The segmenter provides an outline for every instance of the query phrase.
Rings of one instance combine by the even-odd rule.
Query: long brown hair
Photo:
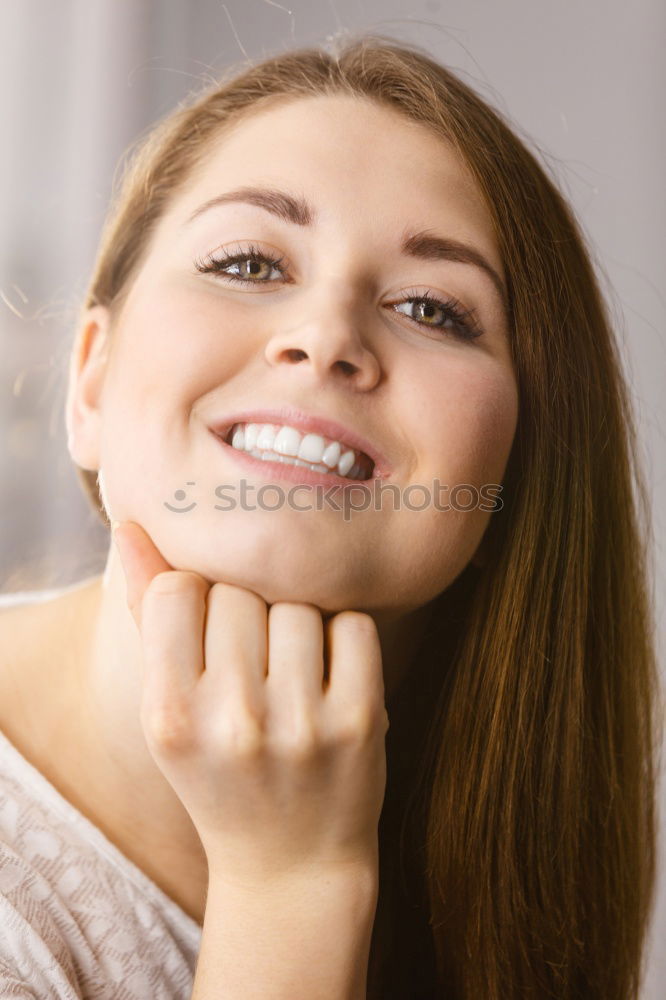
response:
[[[492,514],[486,536],[486,566],[470,566],[431,605],[432,615],[396,705],[387,737],[388,782],[380,826],[380,894],[370,956],[368,996],[382,998],[621,1000],[638,997],[655,879],[655,788],[661,733],[661,699],[654,653],[649,505],[629,398],[612,326],[581,231],[557,184],[501,116],[457,77],[418,48],[368,34],[325,47],[289,51],[242,69],[174,112],[149,134],[129,167],[109,218],[84,306],[119,304],[141,265],[155,224],[213,141],[247,115],[297,96],[344,93],[369,98],[425,126],[454,146],[472,171],[493,220],[510,292],[512,350],[519,387],[519,420],[504,480],[503,509]],[[78,470],[85,489],[105,523],[94,472]]]

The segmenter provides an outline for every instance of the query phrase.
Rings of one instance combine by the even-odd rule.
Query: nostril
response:
[[[338,363],[341,369],[347,374],[353,374],[358,369],[355,365],[349,362],[341,359]]]

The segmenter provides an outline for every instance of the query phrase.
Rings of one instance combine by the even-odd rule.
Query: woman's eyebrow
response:
[[[491,279],[508,314],[508,296],[506,288],[500,276],[480,251],[469,245],[460,241],[435,235],[430,235],[428,231],[423,231],[404,238],[401,248],[401,252],[406,255],[428,260],[446,260],[468,264],[477,267]]]
[[[232,202],[243,202],[262,208],[284,221],[301,226],[311,226],[316,222],[317,214],[313,207],[302,197],[297,197],[277,189],[249,186],[244,186],[211,198],[196,209],[186,221],[186,225],[205,212],[215,207]],[[404,238],[401,248],[401,254],[426,260],[446,260],[472,265],[483,271],[492,281],[506,311],[508,312],[508,297],[506,288],[500,276],[480,251],[469,245],[457,240],[441,237],[423,231]]]
[[[248,186],[244,186],[214,197],[198,207],[186,221],[186,225],[203,213],[214,207],[231,202],[244,202],[263,208],[285,221],[301,226],[309,226],[314,224],[317,215],[306,200],[276,189]]]

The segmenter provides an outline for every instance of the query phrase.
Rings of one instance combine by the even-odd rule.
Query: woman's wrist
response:
[[[378,873],[370,866],[313,870],[254,883],[211,871],[201,947],[194,985],[193,1000],[208,1000],[214,989],[223,991],[228,1000],[290,996],[295,1000],[359,1000],[365,996],[370,946],[378,896]]]

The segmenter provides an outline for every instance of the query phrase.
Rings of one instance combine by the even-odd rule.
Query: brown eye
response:
[[[417,314],[409,317],[419,321],[426,320],[437,320],[438,316],[445,315],[442,308],[430,302],[422,300],[408,300],[405,304],[413,308],[415,303],[417,308],[413,311]],[[426,325],[430,325],[439,326],[444,324],[437,322],[432,323],[427,322]]]
[[[283,258],[273,259],[256,248],[251,248],[242,252],[228,253],[227,251],[217,252],[216,256],[210,256],[204,261],[195,262],[196,269],[201,273],[212,273],[235,282],[247,284],[259,284],[271,282],[270,273],[274,268],[280,275],[284,275],[286,269],[282,265]],[[235,273],[232,268],[238,269]]]
[[[225,267],[225,272],[231,274],[235,273],[228,268],[239,268],[235,275],[242,280],[246,280],[250,277],[266,278],[270,273],[273,266],[270,261],[262,260],[255,258],[246,257],[242,259],[228,262]]]
[[[443,301],[436,298],[429,292],[425,294],[413,294],[410,290],[408,297],[393,305],[394,310],[402,312],[400,306],[408,306],[412,314],[404,313],[415,324],[422,327],[428,327],[462,340],[472,340],[481,335],[483,331],[475,322],[473,310],[465,310],[453,297]]]

